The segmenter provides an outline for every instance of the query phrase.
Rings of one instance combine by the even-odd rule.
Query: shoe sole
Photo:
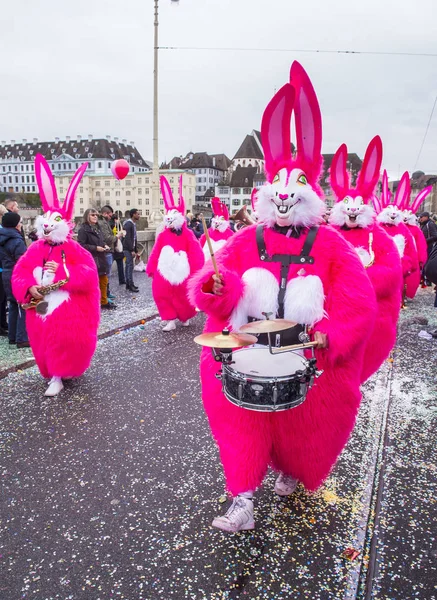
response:
[[[216,519],[214,519],[212,523],[212,527],[228,533],[236,533],[240,531],[252,530],[255,529],[255,525],[254,521],[243,525],[237,528],[233,528],[220,521]]]

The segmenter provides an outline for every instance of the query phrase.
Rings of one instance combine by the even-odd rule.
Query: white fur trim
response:
[[[364,266],[368,265],[371,262],[371,258],[369,253],[365,248],[361,247],[356,247],[355,249],[363,265]]]
[[[230,225],[229,221],[225,221],[224,217],[219,216],[221,217],[213,217],[211,221],[211,227],[216,230],[217,230],[221,233],[225,232],[230,226]]]
[[[269,312],[273,313],[272,318],[276,315],[278,308],[278,299],[279,283],[271,272],[263,268],[250,268],[243,274],[242,278],[244,285],[244,291],[243,296],[234,310],[230,318],[230,324],[234,330],[238,330],[242,325],[247,324],[249,315],[260,320],[264,319],[263,312]]]
[[[323,285],[321,279],[315,275],[308,275],[306,276],[299,276],[291,280],[287,285],[284,304],[284,317],[295,322],[312,326],[326,316],[324,309],[324,298],[325,300]]]
[[[404,236],[401,234],[395,234],[397,235],[393,236],[393,240],[397,248],[401,258],[404,256],[405,246],[406,242]]]
[[[268,312],[273,313],[272,319],[276,316],[278,308],[278,300],[279,284],[275,276],[265,268],[251,268],[244,273],[242,279],[245,287],[243,296],[230,318],[230,324],[235,331],[247,323],[250,316],[260,320],[265,318],[262,313]],[[289,320],[308,325],[313,325],[319,321],[325,316],[324,305],[324,292],[322,282],[318,276],[309,275],[307,276],[299,276],[291,280],[287,285],[284,303],[284,317]]]
[[[214,254],[216,254],[218,250],[219,250],[226,244],[226,240],[224,239],[215,241],[211,239],[211,243]],[[206,240],[205,243],[203,247],[203,251],[205,259],[205,261],[209,260],[211,257],[209,249],[208,243]]]
[[[179,285],[190,275],[190,268],[187,253],[184,251],[175,252],[171,246],[167,245],[162,248],[159,258],[157,268],[163,278],[173,285]]]

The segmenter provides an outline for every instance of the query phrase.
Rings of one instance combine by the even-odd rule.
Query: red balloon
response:
[[[114,161],[113,161],[111,165],[111,169],[112,173],[116,179],[121,180],[125,178],[128,174],[130,170],[130,166],[128,162],[124,159],[119,159]]]

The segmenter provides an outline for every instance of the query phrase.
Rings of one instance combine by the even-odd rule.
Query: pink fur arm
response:
[[[331,266],[329,285],[325,286],[325,309],[328,316],[317,323],[313,330],[327,333],[329,348],[321,351],[328,362],[337,362],[346,358],[351,359],[358,349],[362,350],[365,342],[372,333],[376,311],[376,303],[375,292],[360,260],[354,251],[345,240],[339,239],[335,245],[335,249],[332,255],[337,257]],[[357,369],[361,369],[361,364],[357,364]],[[327,254],[331,254],[328,247]]]
[[[204,256],[201,245],[199,243],[193,232],[186,228],[184,235],[187,235],[187,254],[190,266],[190,273],[193,274],[203,267],[204,263]]]
[[[402,284],[402,268],[399,253],[393,241],[383,229],[376,224],[373,231],[374,235],[374,243],[375,261],[373,265],[367,269],[367,273],[374,287],[377,298],[383,298],[392,296],[395,290],[400,288]]]
[[[236,306],[243,294],[244,287],[241,279],[237,273],[230,271],[218,264],[219,272],[223,276],[224,286],[222,295],[218,296],[211,293],[212,287],[212,278],[214,270],[209,260],[205,266],[192,277],[189,283],[188,294],[191,303],[208,314],[212,315],[218,319],[227,320]]]
[[[155,241],[155,243],[149,256],[146,266],[146,273],[149,277],[153,277],[157,269],[158,262],[163,243],[163,235],[166,231],[162,231],[158,236]]]
[[[37,285],[37,281],[34,276],[33,272],[36,267],[42,266],[43,262],[42,248],[43,242],[35,242],[29,246],[29,247],[25,254],[21,256],[14,268],[12,276],[12,290],[17,302],[21,304],[27,302],[29,299],[28,291],[30,287]]]
[[[200,237],[199,242],[202,249],[205,246],[206,242],[206,238],[205,234],[201,234],[203,235]]]

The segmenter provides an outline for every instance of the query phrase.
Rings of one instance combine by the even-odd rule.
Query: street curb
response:
[[[160,314],[155,313],[150,316],[127,324],[110,330],[102,333],[98,335],[98,341],[105,339],[121,332],[132,328],[151,321],[157,318]],[[0,380],[6,378],[9,374],[29,368],[35,365],[36,363],[35,359],[31,359],[21,363],[13,366],[0,372]]]

